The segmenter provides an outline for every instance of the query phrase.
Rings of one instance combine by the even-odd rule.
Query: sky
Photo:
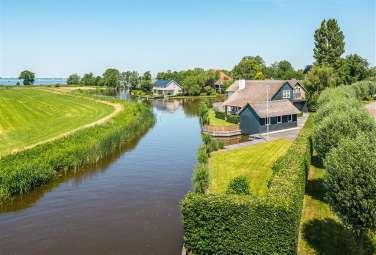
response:
[[[356,53],[367,59],[372,66],[376,64],[376,0],[206,0],[80,0],[0,0],[0,77],[16,77],[23,69],[29,69],[36,73],[36,77],[65,77],[73,73],[81,74],[88,72],[101,75],[105,69],[112,67],[121,70],[151,71],[155,74],[160,71],[173,70],[180,70],[197,67],[208,69],[231,69],[244,56],[261,55],[267,64],[285,59],[291,62],[295,68],[302,68],[313,62],[313,35],[323,19],[336,18],[345,36],[345,55]]]

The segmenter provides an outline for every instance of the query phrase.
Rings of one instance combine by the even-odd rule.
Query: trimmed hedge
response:
[[[240,117],[239,115],[235,115],[231,114],[232,115],[227,115],[226,117],[226,121],[227,121],[234,124],[238,124],[240,121]]]
[[[226,114],[223,112],[221,112],[215,111],[215,116],[216,118],[225,120],[226,118]]]
[[[11,197],[12,195],[21,194],[30,191],[35,187],[47,183],[60,171],[76,170],[85,165],[94,164],[120,147],[121,142],[132,138],[143,132],[154,123],[154,119],[152,111],[147,107],[141,104],[122,101],[116,101],[124,105],[125,110],[121,112],[115,117],[104,124],[85,129],[63,138],[31,148],[31,149],[1,158],[0,163],[0,202]]]
[[[299,228],[305,185],[306,172],[310,163],[311,147],[310,137],[312,132],[313,120],[310,116],[304,127],[286,155],[276,162],[273,178],[270,182],[267,195],[261,198],[244,195],[218,194],[208,194],[188,193],[181,203],[185,235],[184,237],[186,249],[195,254],[296,254]]]

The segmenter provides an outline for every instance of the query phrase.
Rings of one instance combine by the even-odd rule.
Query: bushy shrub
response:
[[[357,98],[361,100],[367,100],[374,97],[376,94],[376,82],[368,81],[360,81],[351,85]]]
[[[204,194],[206,191],[208,187],[209,181],[208,168],[207,164],[200,163],[198,164],[197,164],[193,174],[193,179],[192,183],[193,188],[193,192]]]
[[[240,117],[239,115],[235,115],[231,114],[226,116],[226,120],[231,123],[238,124],[240,121]]]
[[[221,112],[215,111],[215,116],[216,118],[225,120],[226,116],[224,112]]]
[[[358,237],[364,234],[368,229],[376,231],[376,138],[376,134],[362,133],[356,137],[343,139],[337,147],[330,152],[325,163],[328,174],[326,181],[328,189],[327,194],[327,198],[333,208],[339,215],[343,222],[352,227]]]
[[[361,103],[357,100],[353,98],[350,98],[346,100],[344,100],[341,98],[336,98],[330,101],[329,101],[321,106],[317,111],[315,115],[315,124],[320,124],[324,119],[332,114],[336,114],[339,112],[344,112],[355,109],[359,109],[362,107]]]
[[[341,100],[345,100],[356,97],[355,96],[355,94],[353,90],[350,86],[340,86],[342,87],[332,88],[328,88],[323,91],[320,95],[317,101],[317,104],[318,108],[319,108],[326,103],[335,99]]]
[[[371,131],[375,129],[375,122],[365,110],[355,109],[349,109],[345,112],[336,112],[332,113],[325,118],[322,122],[315,126],[314,132],[312,137],[314,147],[320,158],[324,159],[329,151],[337,146],[340,140],[344,138],[354,138],[360,131],[367,132]]]
[[[233,178],[229,184],[226,193],[229,194],[244,195],[248,195],[250,194],[249,179],[245,176],[240,176]]]

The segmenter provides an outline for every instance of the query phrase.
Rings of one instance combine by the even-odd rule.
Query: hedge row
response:
[[[240,116],[238,115],[234,115],[230,114],[232,115],[227,115],[226,117],[226,121],[230,122],[231,123],[238,124],[240,121]]]
[[[318,105],[319,107],[315,117],[315,129],[313,135],[313,141],[314,147],[321,159],[325,159],[328,153],[339,144],[340,140],[344,138],[354,138],[360,131],[365,132],[370,132],[376,129],[376,124],[375,122],[366,111],[360,100],[368,99],[375,96],[376,90],[376,82],[364,81],[355,83],[353,85],[327,89],[323,91],[318,100]]]
[[[216,118],[225,120],[226,118],[226,114],[223,112],[221,112],[215,111],[215,116]]]
[[[186,249],[195,254],[296,254],[299,226],[304,193],[306,172],[309,165],[312,147],[310,140],[313,125],[313,121],[310,116],[304,127],[286,155],[279,160],[274,167],[274,175],[269,184],[269,189],[267,195],[261,198],[244,195],[220,194],[209,194],[189,193],[181,203],[185,235],[184,237]]]
[[[150,109],[141,104],[122,101],[116,101],[122,103],[125,109],[111,120],[101,125],[79,131],[67,137],[48,143],[40,145],[28,150],[15,154],[6,156],[0,160],[0,201],[8,198],[13,195],[20,194],[30,191],[35,187],[46,183],[52,179],[58,171],[76,170],[84,165],[93,164],[105,157],[114,150],[120,147],[121,142],[134,137],[140,134],[154,123],[154,119],[153,114]]]

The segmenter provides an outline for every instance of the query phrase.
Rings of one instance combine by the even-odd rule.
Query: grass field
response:
[[[63,95],[42,90],[43,89],[29,89],[25,88],[19,89],[0,89],[0,157],[10,153],[32,145],[41,141],[48,140],[61,134],[75,129],[86,124],[93,122],[107,115],[111,114],[114,110],[112,106],[96,102],[92,100],[70,95]]]
[[[216,118],[215,113],[211,108],[209,111],[209,122],[211,126],[230,126],[235,125],[235,124],[228,122],[227,121],[222,119]]]
[[[218,152],[212,154],[209,164],[209,193],[225,193],[228,185],[233,178],[239,176],[247,176],[250,181],[250,188],[253,195],[261,196],[265,194],[267,190],[267,183],[272,174],[272,165],[278,158],[286,153],[291,144],[291,141],[280,139],[282,140],[277,140],[248,146],[228,151]]]
[[[309,170],[308,178],[306,188],[306,193],[304,197],[304,207],[302,213],[302,217],[300,229],[298,252],[299,255],[319,255],[323,254],[334,255],[351,254],[358,255],[358,250],[351,232],[346,229],[335,214],[324,200],[325,187],[323,183],[325,176],[325,169],[313,160],[314,161]],[[376,254],[376,238],[369,236],[364,246],[366,247],[366,254]]]

